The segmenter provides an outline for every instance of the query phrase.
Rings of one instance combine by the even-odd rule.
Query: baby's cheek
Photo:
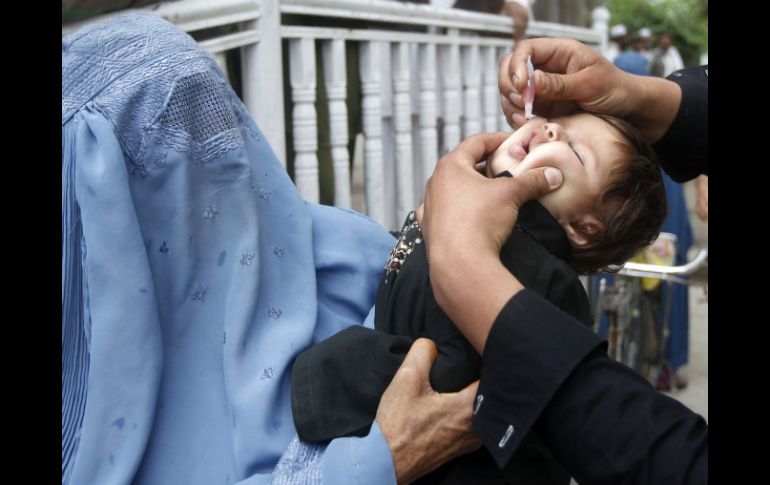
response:
[[[491,177],[495,176],[504,171],[512,171],[517,161],[510,156],[506,150],[495,154],[488,163],[487,175]]]

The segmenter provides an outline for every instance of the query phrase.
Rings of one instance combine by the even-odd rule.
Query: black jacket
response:
[[[653,145],[664,169],[676,182],[684,182],[692,179],[701,174],[708,175],[708,65],[677,71],[671,74],[668,79],[678,84],[683,92],[679,110],[670,128],[663,138]]]
[[[481,404],[472,421],[475,431],[501,468],[505,466],[517,450],[524,436],[534,429],[563,466],[581,485],[604,484],[702,484],[708,482],[708,428],[704,420],[677,401],[659,393],[635,372],[606,356],[606,343],[593,332],[530,290],[524,290],[513,296],[498,316],[487,339],[477,400]],[[683,180],[708,172],[708,87],[707,66],[675,72],[669,78],[680,84],[683,92],[682,103],[671,130],[656,145],[666,170],[674,179]]]

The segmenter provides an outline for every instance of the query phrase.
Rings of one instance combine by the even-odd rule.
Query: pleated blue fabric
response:
[[[376,425],[368,436],[317,444],[298,442],[292,420],[290,401],[291,366],[298,352],[350,325],[360,325],[371,311],[378,280],[393,240],[387,231],[359,213],[304,202],[259,130],[213,60],[191,38],[166,21],[148,14],[128,14],[103,24],[88,27],[62,39],[62,483],[82,485],[122,484],[395,483],[392,459],[383,435]]]

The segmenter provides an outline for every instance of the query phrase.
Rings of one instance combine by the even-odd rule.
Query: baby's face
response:
[[[625,157],[623,149],[629,146],[624,137],[605,121],[591,115],[582,113],[548,120],[538,117],[529,121],[511,135],[487,161],[487,175],[492,176],[506,170],[515,177],[527,170],[538,167],[551,166],[560,169],[565,181],[559,189],[543,197],[539,200],[562,225],[575,220],[586,213],[601,192],[608,184],[611,171]]]

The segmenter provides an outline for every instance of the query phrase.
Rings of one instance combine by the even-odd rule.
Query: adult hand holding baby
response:
[[[519,207],[527,201],[538,198],[560,187],[563,177],[561,172],[551,167],[540,167],[525,172],[514,178],[489,179],[475,169],[475,165],[494,153],[510,134],[500,132],[477,134],[466,139],[440,160],[427,183],[422,228],[426,241],[430,268],[430,275],[437,302],[450,315],[457,326],[473,327],[475,338],[469,337],[470,342],[481,354],[488,331],[500,309],[522,286],[501,264],[499,258],[500,249],[517,221]],[[493,292],[500,305],[479,307],[473,305],[475,291]],[[484,281],[469,281],[465,272],[457,269],[467,264],[489,266],[487,271],[474,273],[484,275]]]

